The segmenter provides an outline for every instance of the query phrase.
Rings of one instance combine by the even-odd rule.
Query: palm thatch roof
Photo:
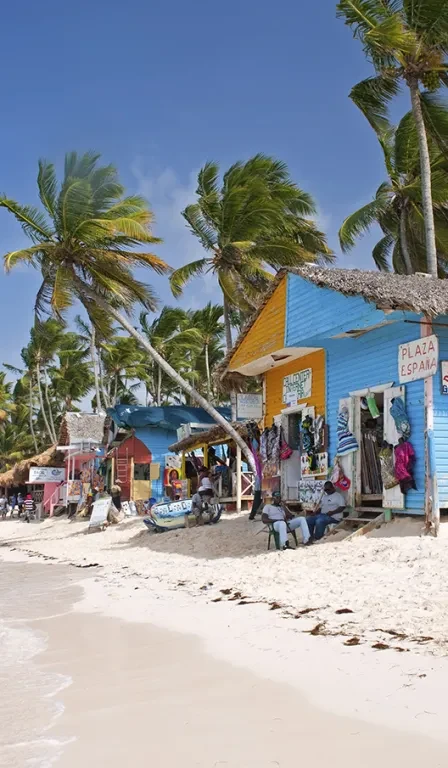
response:
[[[84,442],[90,442],[100,444],[104,442],[105,422],[105,416],[97,414],[81,412],[68,412],[63,415],[60,429],[59,442],[60,446],[66,446]]]
[[[64,454],[56,449],[55,445],[40,454],[23,460],[19,462],[9,470],[0,475],[0,487],[11,487],[25,484],[28,479],[30,467],[64,467]]]
[[[319,287],[334,290],[346,296],[355,296],[363,298],[366,302],[373,303],[379,309],[385,311],[401,310],[434,317],[448,313],[448,281],[421,274],[407,275],[375,271],[366,271],[354,269],[326,268],[311,265],[298,268],[289,268],[280,270],[272,282],[256,311],[244,326],[235,343],[215,371],[215,379],[219,387],[227,391],[232,388],[240,389],[245,377],[238,373],[227,370],[230,361],[259,316],[282,279],[289,273],[296,275]]]
[[[203,445],[213,445],[226,440],[231,439],[225,429],[219,425],[215,425],[209,430],[192,434],[169,446],[169,450],[174,453],[183,452],[197,448]],[[248,437],[247,423],[241,422],[233,422],[232,427],[244,438]]]

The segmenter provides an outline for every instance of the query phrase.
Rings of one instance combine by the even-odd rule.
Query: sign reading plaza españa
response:
[[[432,376],[436,373],[438,365],[439,351],[438,339],[436,334],[404,344],[398,346],[398,358],[399,380],[401,384]]]
[[[297,401],[311,397],[312,387],[312,368],[308,368],[283,378],[283,404],[290,404],[293,398],[297,397]]]

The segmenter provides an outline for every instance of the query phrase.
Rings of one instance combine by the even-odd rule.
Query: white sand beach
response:
[[[334,542],[286,553],[266,552],[265,535],[255,535],[260,526],[242,516],[225,518],[218,526],[151,536],[136,519],[98,534],[85,535],[86,525],[57,519],[34,525],[9,520],[0,526],[1,613],[6,633],[24,631],[35,645],[19,663],[22,684],[1,672],[12,692],[12,716],[18,686],[23,716],[0,725],[0,766],[26,765],[12,760],[23,749],[43,766],[53,764],[73,768],[83,764],[121,766],[125,760],[138,767],[155,758],[159,766],[229,766],[233,768],[296,765],[299,757],[315,761],[315,765],[376,766],[379,759],[388,768],[404,758],[409,765],[445,766],[448,752],[446,687],[448,683],[446,651],[448,594],[443,582],[448,562],[448,544],[443,526],[441,539],[419,538],[420,521],[401,521],[377,531],[375,536],[351,542]],[[35,696],[48,696],[38,711],[42,721],[34,723]],[[23,686],[27,676],[35,683]]]

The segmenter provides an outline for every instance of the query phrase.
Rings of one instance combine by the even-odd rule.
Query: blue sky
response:
[[[261,151],[286,160],[295,181],[314,196],[319,207],[319,219],[332,247],[338,250],[336,233],[344,217],[371,197],[385,174],[372,130],[348,98],[351,86],[371,72],[358,43],[335,13],[336,0],[302,3],[295,0],[225,0],[195,0],[189,4],[181,0],[84,0],[61,4],[60,0],[26,1],[7,5],[2,14],[2,60],[7,63],[2,80],[2,119],[0,129],[0,190],[23,203],[36,203],[36,173],[38,157],[47,157],[60,166],[66,150],[100,150],[105,161],[115,163],[128,190],[146,194],[156,215],[155,233],[166,241],[157,251],[173,267],[201,256],[200,246],[186,229],[179,211],[194,199],[195,175],[204,162],[213,158],[224,167]],[[3,330],[0,362],[18,363],[20,348],[27,342],[38,275],[24,268],[13,275],[1,275],[0,319]],[[3,254],[25,242],[20,228],[6,212],[0,212],[0,240]],[[371,239],[365,239],[350,255],[339,257],[339,266],[371,267]],[[187,290],[185,303],[196,306],[216,296],[210,279]],[[162,300],[173,302],[164,278],[151,279]]]

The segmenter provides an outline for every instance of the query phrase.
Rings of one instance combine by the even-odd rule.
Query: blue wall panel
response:
[[[440,369],[434,377],[434,437],[437,475],[439,494],[439,502],[440,506],[448,508],[448,396],[441,393],[441,376]],[[448,327],[435,326],[434,331],[437,335],[439,339],[439,354],[440,360],[448,361]],[[448,324],[448,316],[436,318],[438,323],[444,323]]]
[[[156,463],[160,463],[160,479],[152,482],[151,488],[152,496],[158,500],[162,500],[164,496],[163,479],[165,464],[165,456],[170,453],[169,446],[175,442],[177,438],[177,433],[173,430],[166,430],[156,427],[147,426],[134,429],[136,437],[142,441],[152,453],[152,462]]]

